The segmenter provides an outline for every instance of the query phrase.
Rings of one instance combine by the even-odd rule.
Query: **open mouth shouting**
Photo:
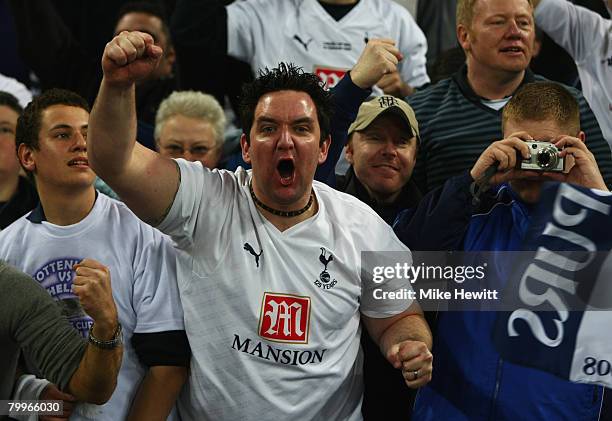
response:
[[[295,177],[295,167],[293,159],[280,159],[277,165],[277,171],[279,175],[281,184],[284,186],[288,186],[291,185]]]

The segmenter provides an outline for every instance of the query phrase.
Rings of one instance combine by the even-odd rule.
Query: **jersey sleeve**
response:
[[[373,318],[382,318],[391,317],[404,311],[411,305],[413,300],[408,295],[412,288],[409,280],[399,271],[394,270],[397,266],[412,265],[412,256],[410,250],[399,241],[391,228],[382,219],[369,224],[371,228],[367,230],[374,235],[368,237],[368,248],[361,255],[361,281],[362,285],[361,306],[360,310],[363,315]],[[392,294],[392,298],[384,294]]]
[[[401,15],[400,31],[398,43],[399,48],[405,58],[399,64],[399,70],[403,81],[407,83],[414,88],[420,87],[430,82],[430,78],[427,74],[426,64],[427,40],[423,32],[409,12],[405,11]]]
[[[210,170],[202,166],[200,162],[189,162],[179,158],[178,163],[181,175],[180,185],[172,206],[166,219],[157,227],[163,232],[171,236],[179,250],[179,259],[185,255],[194,253],[198,255],[198,263],[203,271],[212,271],[221,261],[230,239],[228,234],[235,208],[240,200],[248,200],[240,196],[241,192],[238,173],[225,170]]]
[[[258,37],[263,39],[263,33],[265,25],[273,25],[279,23],[268,23],[264,24],[261,20],[260,8],[266,6],[252,1],[236,1],[227,7],[227,49],[228,55],[250,63],[255,55],[255,44]]]
[[[133,303],[137,321],[134,331],[136,333],[148,333],[178,330],[184,330],[183,315],[178,289],[177,281],[176,256],[170,239],[147,225],[141,224],[138,245],[139,249],[135,257],[134,268]]]
[[[608,42],[608,36],[609,22],[598,14],[588,9],[573,4],[566,0],[542,0],[535,11],[536,24],[550,36],[553,40],[564,48],[577,63],[587,60],[592,54],[601,50],[603,44]]]

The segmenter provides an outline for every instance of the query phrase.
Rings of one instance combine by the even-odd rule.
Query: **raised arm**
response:
[[[578,62],[589,59],[597,60],[594,54],[600,51],[608,41],[608,25],[606,19],[595,12],[566,0],[538,0],[534,2],[536,23],[551,39],[564,48],[573,59]]]
[[[153,225],[159,224],[168,212],[178,189],[180,178],[178,168],[172,160],[163,157],[136,142],[135,82],[144,78],[154,70],[162,54],[161,48],[154,45],[153,38],[148,34],[140,32],[122,32],[106,45],[102,59],[102,67],[104,75],[95,104],[90,115],[88,134],[88,156],[90,164],[94,170],[125,202],[141,219]]]
[[[356,64],[331,91],[334,98],[334,112],[331,124],[332,143],[326,161],[317,168],[315,179],[326,183],[331,186],[335,186],[335,167],[345,146],[348,135],[348,129],[355,119],[361,104],[371,93],[372,86],[384,75],[397,72],[397,64],[402,58],[401,53],[397,49],[393,40],[385,39],[373,39],[368,42]]]

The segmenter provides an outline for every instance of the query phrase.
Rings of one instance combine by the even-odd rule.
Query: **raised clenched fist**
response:
[[[388,39],[372,39],[366,45],[358,61],[351,71],[351,80],[358,86],[363,89],[368,89],[372,87],[385,75],[397,72],[397,64],[404,58],[395,45],[395,41]]]
[[[127,86],[147,78],[156,68],[163,53],[162,49],[154,44],[154,40],[151,35],[143,32],[135,31],[132,32],[124,31],[112,39],[105,47],[102,59],[102,65],[105,82],[112,85]]]

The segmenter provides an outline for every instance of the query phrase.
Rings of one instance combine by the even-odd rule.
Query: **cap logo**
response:
[[[398,104],[396,98],[392,96],[381,96],[378,100],[379,104],[381,108],[387,108],[393,106],[397,106]]]

